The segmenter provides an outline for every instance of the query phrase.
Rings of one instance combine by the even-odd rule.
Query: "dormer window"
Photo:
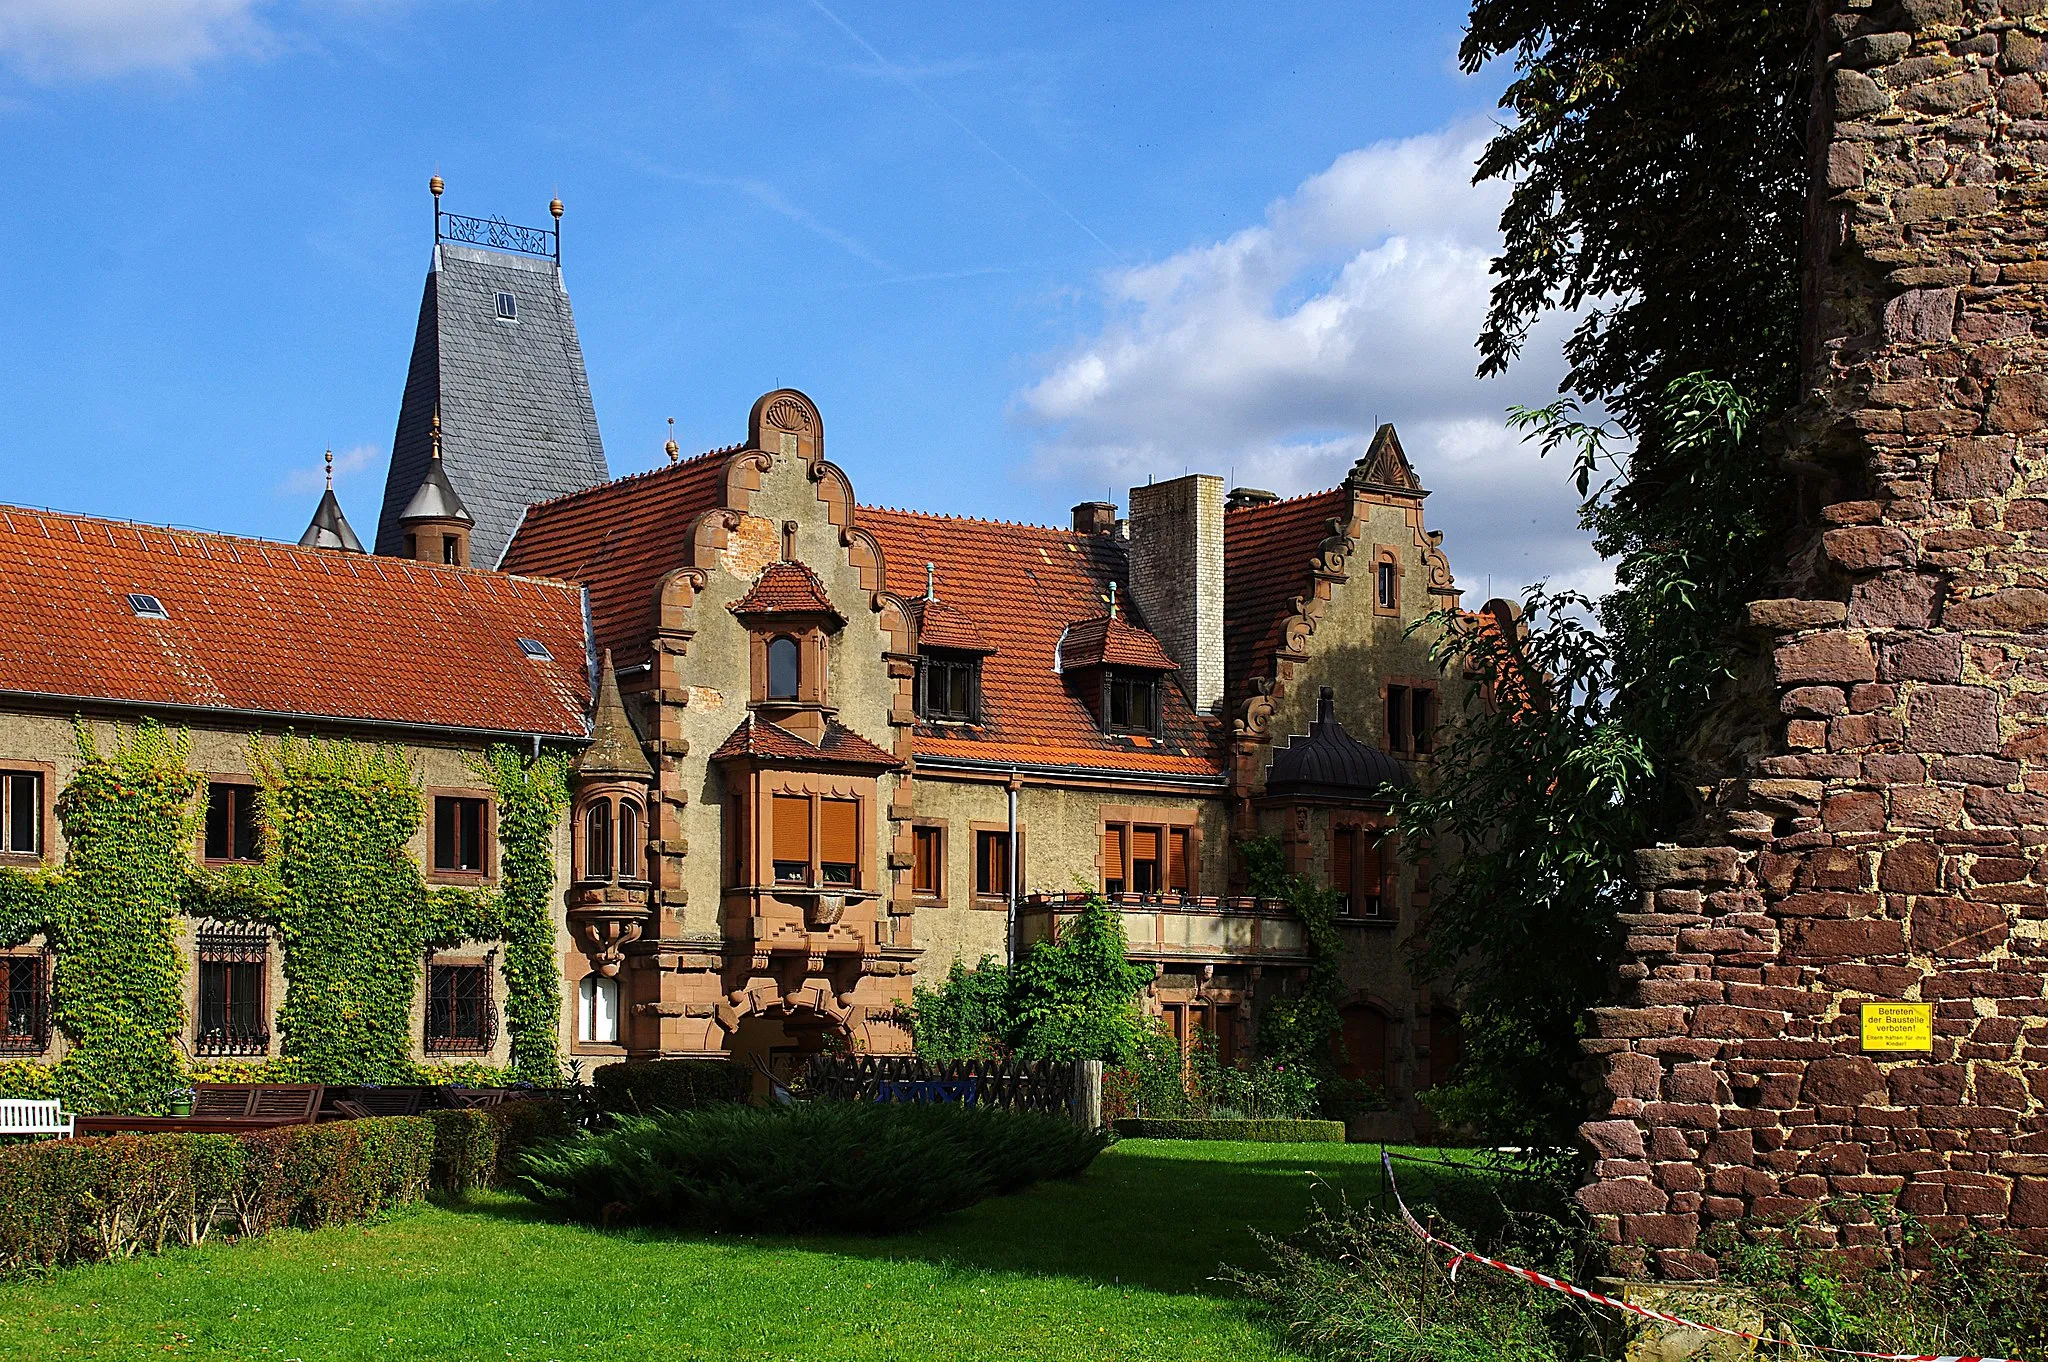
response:
[[[1105,670],[1103,685],[1103,725],[1107,732],[1157,735],[1160,728],[1160,678],[1156,673],[1112,668]]]
[[[772,639],[767,646],[767,698],[774,700],[794,700],[798,698],[800,677],[800,652],[796,640],[785,636]]]
[[[974,654],[944,650],[925,650],[920,653],[916,711],[919,717],[934,722],[979,723],[981,657]]]

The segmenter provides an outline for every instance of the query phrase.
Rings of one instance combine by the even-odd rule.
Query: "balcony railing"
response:
[[[1306,963],[1309,953],[1305,928],[1298,915],[1283,901],[1245,896],[1217,897],[1164,892],[1156,894],[1121,893],[1101,895],[1121,916],[1131,959],[1160,963],[1210,963],[1228,961],[1255,963]],[[1028,895],[1020,913],[1019,933],[1023,946],[1047,938],[1059,921],[1077,914],[1092,895],[1077,893]]]

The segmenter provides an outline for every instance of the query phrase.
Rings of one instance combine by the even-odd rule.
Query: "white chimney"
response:
[[[1146,624],[1181,668],[1177,676],[1192,706],[1199,714],[1219,711],[1224,691],[1224,479],[1198,474],[1130,489],[1128,526],[1131,590]]]

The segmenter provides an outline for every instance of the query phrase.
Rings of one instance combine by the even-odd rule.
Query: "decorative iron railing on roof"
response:
[[[517,253],[560,262],[560,229],[537,228],[513,224],[501,217],[477,218],[443,211],[436,208],[436,244],[446,241]]]

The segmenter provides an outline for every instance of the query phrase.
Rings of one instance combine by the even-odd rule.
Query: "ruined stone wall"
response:
[[[1807,284],[1808,390],[1795,466],[1817,509],[1786,560],[1784,598],[1753,603],[1779,717],[1745,768],[1718,785],[1702,844],[1641,854],[1642,911],[1630,918],[1624,1005],[1597,1010],[1588,1049],[1604,1082],[1602,1110],[1582,1131],[1599,1159],[1582,1196],[1626,1272],[1713,1276],[1712,1223],[1793,1224],[1802,1242],[1852,1247],[1877,1243],[1880,1230],[1839,1198],[1886,1196],[1939,1228],[2001,1224],[2048,1249],[2048,771],[2048,324],[2048,118],[2043,117],[2043,0],[1829,0],[1813,142],[1816,210]],[[1860,1007],[1890,999],[1932,1003],[1932,1053],[1864,1052]]]

